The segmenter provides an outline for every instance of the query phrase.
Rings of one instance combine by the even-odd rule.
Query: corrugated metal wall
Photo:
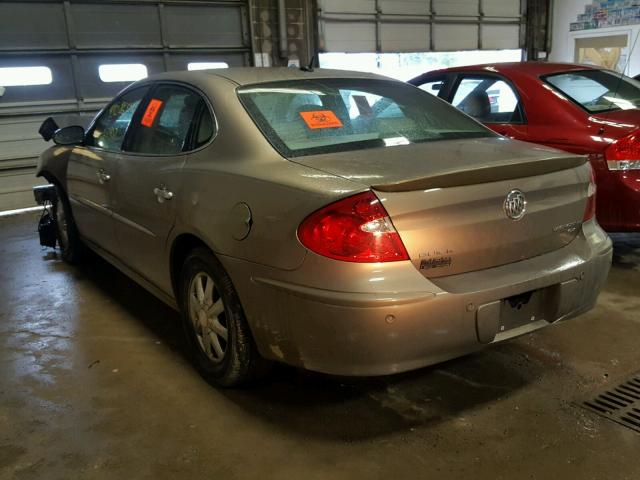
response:
[[[0,67],[45,66],[51,69],[53,80],[49,85],[25,86],[8,86],[0,100],[0,211],[33,204],[30,189],[34,182],[33,175],[37,157],[45,145],[36,132],[44,118],[55,114],[64,123],[75,123],[80,116],[85,121],[129,82],[103,82],[98,76],[98,66],[104,64],[143,63],[150,74],[171,70],[186,69],[189,62],[223,61],[232,66],[251,65],[252,57],[248,1],[239,0],[217,1],[153,1],[149,0],[59,1],[0,2]]]
[[[330,52],[408,52],[511,49],[524,48],[526,20],[526,0],[318,0],[319,38],[320,50]]]

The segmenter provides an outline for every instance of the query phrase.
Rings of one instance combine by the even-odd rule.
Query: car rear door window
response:
[[[504,80],[491,76],[474,75],[472,76],[463,76],[458,83],[453,96],[452,104],[467,114],[484,123],[523,123],[522,107],[517,94],[511,86]]]
[[[124,139],[132,119],[138,107],[148,91],[149,87],[142,87],[128,91],[111,103],[101,114],[94,123],[87,135],[85,139],[85,145],[99,148],[108,151],[112,151],[116,152],[121,150]]]
[[[177,85],[160,85],[154,89],[138,117],[126,150],[131,152],[164,155],[170,155],[190,150],[189,134],[195,124],[194,119],[205,103],[200,94],[188,88]]]

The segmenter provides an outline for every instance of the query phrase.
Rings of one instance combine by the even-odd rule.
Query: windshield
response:
[[[495,136],[492,132],[446,103],[413,86],[394,81],[367,79],[315,79],[268,83],[243,87],[238,90],[239,98],[257,125],[267,138],[282,155],[288,157],[381,147],[389,147],[422,142]]]
[[[587,70],[547,75],[544,80],[590,113],[596,113],[614,110],[622,110],[638,108],[640,104],[640,82],[631,78],[605,70]]]

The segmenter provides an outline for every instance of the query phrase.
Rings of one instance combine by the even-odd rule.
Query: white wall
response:
[[[628,51],[630,55],[628,67],[624,74],[632,76],[640,74],[640,39],[636,42],[635,49],[630,50],[640,31],[640,25],[631,25],[570,32],[570,22],[577,22],[577,15],[583,13],[586,5],[591,3],[591,0],[554,0],[552,24],[552,46],[548,61],[555,62],[574,62],[575,39],[581,37],[588,37],[626,33],[629,37]]]

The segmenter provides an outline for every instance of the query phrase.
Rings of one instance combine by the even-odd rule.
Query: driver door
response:
[[[117,252],[116,239],[113,221],[113,190],[112,179],[116,172],[119,157],[124,139],[130,123],[141,102],[148,91],[148,87],[141,87],[129,91],[117,98],[102,111],[88,131],[84,145],[75,147],[70,155],[67,173],[67,193],[70,201],[75,222],[81,236],[102,249],[112,254]]]

